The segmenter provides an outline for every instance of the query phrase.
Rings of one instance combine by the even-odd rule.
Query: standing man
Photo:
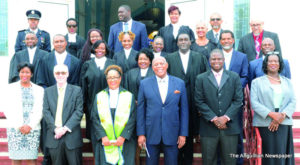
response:
[[[186,144],[179,152],[179,163],[183,165],[192,165],[193,159],[193,137],[198,135],[198,127],[197,120],[198,122],[197,116],[198,117],[195,107],[194,97],[195,81],[198,74],[206,72],[208,70],[208,66],[207,62],[206,57],[199,53],[191,50],[190,51],[191,41],[188,34],[184,33],[180,33],[178,36],[177,45],[179,50],[171,54],[166,57],[169,65],[168,69],[168,73],[173,76],[175,76],[183,80],[187,91],[189,110],[189,114],[190,118],[189,123],[189,136],[187,137]]]
[[[188,104],[185,86],[183,81],[175,77],[167,75],[168,64],[163,56],[155,57],[152,63],[152,66],[155,76],[147,78],[141,81],[138,97],[137,122],[137,127],[138,143],[140,147],[147,147],[149,154],[146,159],[146,165],[159,165],[160,152],[161,146],[164,152],[164,164],[169,165],[178,165],[178,150],[184,146],[186,140],[186,136],[188,136]]]
[[[250,24],[252,32],[242,37],[239,42],[238,51],[247,54],[248,60],[249,62],[255,59],[257,59],[261,57],[260,53],[262,42],[263,39],[267,37],[272,39],[274,41],[275,45],[275,51],[278,51],[280,54],[282,56],[280,44],[279,39],[277,34],[272,32],[266,31],[263,28],[264,22],[260,20],[256,20],[252,19],[250,22]]]
[[[79,80],[80,66],[80,60],[73,56],[69,54],[66,50],[67,42],[65,38],[62,34],[56,34],[53,39],[54,51],[51,52],[47,57],[42,59],[40,62],[37,73],[37,84],[42,86],[44,87],[48,87],[54,85],[56,82],[55,78],[53,74],[53,69],[55,65],[60,64],[64,64],[68,66],[69,74],[67,81],[69,83],[73,85],[77,85]]]
[[[40,30],[38,27],[39,21],[41,17],[41,12],[37,10],[28,10],[26,13],[27,18],[28,18],[29,27],[28,29],[20,30],[18,33],[15,46],[15,52],[17,52],[21,50],[26,49],[25,38],[26,33],[30,32],[30,31],[36,34],[37,39],[38,37],[37,47],[40,49],[50,52],[51,50],[50,37],[49,33],[43,30]]]
[[[275,46],[274,41],[270,38],[264,38],[262,42],[261,50],[260,54],[263,56],[250,62],[249,67],[249,84],[251,85],[252,80],[253,80],[258,77],[263,76],[264,74],[262,67],[264,58],[268,53],[280,53],[278,52],[274,52],[275,48]],[[283,69],[280,74],[290,79],[291,79],[291,75],[290,70],[289,63],[287,59],[283,59],[284,65]]]
[[[221,28],[221,24],[223,23],[222,16],[218,13],[213,13],[210,17],[210,24],[212,28],[212,29],[207,32],[206,36],[209,41],[210,39],[210,42],[214,43],[218,48],[222,48],[220,44],[219,37],[220,39],[220,34],[221,34],[223,30]]]
[[[83,145],[81,134],[80,122],[83,114],[83,102],[82,93],[80,87],[68,84],[67,79],[69,75],[67,66],[63,64],[59,64],[54,67],[53,73],[57,84],[45,89],[43,107],[43,117],[47,124],[47,136],[45,144],[49,149],[50,154],[53,164],[58,165],[64,165],[68,164],[73,165],[82,165],[82,153],[81,148]]]
[[[134,48],[137,52],[138,51],[143,48],[148,47],[148,39],[146,27],[144,24],[134,20],[131,17],[131,8],[127,5],[121,5],[118,10],[118,14],[119,20],[121,22],[116,23],[110,27],[110,31],[108,40],[108,44],[109,48],[113,50],[115,52],[117,52],[123,49],[122,45],[118,38],[120,32],[124,31],[125,32],[132,31],[135,35],[135,39],[133,45],[133,50]]]
[[[66,22],[66,24],[68,32],[65,36],[67,43],[67,49],[66,47],[67,52],[76,57],[79,59],[80,58],[80,54],[83,46],[84,46],[85,42],[84,38],[78,35],[77,33],[77,29],[78,23],[76,19],[74,18],[69,18]]]
[[[230,154],[237,154],[238,137],[240,133],[240,127],[238,117],[238,112],[242,106],[243,94],[239,76],[234,72],[223,69],[223,66],[225,61],[224,56],[222,51],[218,49],[215,49],[211,52],[209,61],[210,61],[211,70],[197,76],[195,87],[195,101],[197,109],[201,114],[200,121],[200,129],[202,157],[204,165],[217,165],[217,154],[220,150],[221,160],[221,164],[228,165],[236,165],[236,158],[230,156]]]
[[[166,57],[167,53],[163,51],[164,45],[164,41],[162,37],[160,36],[156,36],[153,41],[152,46],[154,57],[163,56],[161,57]]]
[[[17,67],[19,63],[24,62],[28,62],[33,65],[34,69],[33,77],[31,78],[31,82],[36,83],[36,71],[40,60],[47,55],[48,55],[48,52],[45,51],[38,48],[37,47],[38,40],[34,32],[28,32],[25,37],[25,39],[26,49],[24,49],[16,53],[15,53],[10,62],[9,77],[9,83],[11,83],[15,82],[19,80],[19,74],[17,70]]]

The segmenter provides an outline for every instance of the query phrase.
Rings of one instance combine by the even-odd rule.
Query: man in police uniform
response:
[[[30,31],[34,32],[36,35],[38,39],[37,47],[40,49],[50,52],[51,50],[50,37],[49,33],[43,30],[38,29],[38,26],[39,20],[41,17],[41,12],[37,10],[28,10],[26,13],[26,15],[28,19],[29,27],[28,29],[20,30],[18,33],[15,46],[15,52],[17,52],[21,50],[26,49],[25,40],[25,35]]]

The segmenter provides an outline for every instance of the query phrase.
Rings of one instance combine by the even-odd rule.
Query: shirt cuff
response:
[[[67,131],[71,133],[72,131],[66,126],[62,127],[67,130]]]
[[[225,119],[226,117],[229,122],[230,120],[230,118],[226,115],[224,115]]]
[[[218,117],[216,116],[210,120],[212,122]]]

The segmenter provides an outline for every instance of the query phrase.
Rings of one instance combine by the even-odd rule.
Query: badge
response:
[[[33,11],[32,9],[31,14],[35,14],[34,9]]]
[[[41,37],[41,43],[44,43],[45,42],[45,38]]]

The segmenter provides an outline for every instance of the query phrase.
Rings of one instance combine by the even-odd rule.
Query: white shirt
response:
[[[218,32],[217,32],[213,30],[212,29],[214,37],[214,39],[217,33],[218,35],[218,41],[219,41],[221,29],[220,28]]]
[[[187,72],[188,64],[190,53],[190,51],[186,52],[186,54],[184,54],[179,51],[180,56],[181,60],[184,70],[185,74]]]
[[[64,95],[65,95],[65,94],[67,83],[66,83],[61,87],[60,88],[57,84],[57,88],[58,94],[60,93],[59,89],[62,88],[62,93],[60,94]]]
[[[64,64],[65,58],[66,60],[67,53],[65,50],[64,52],[60,54],[56,51],[55,50],[55,54],[54,52],[56,58],[57,64]]]
[[[38,28],[37,28],[34,30],[33,30],[29,28],[31,32],[34,32],[32,33],[37,34],[38,30]]]
[[[128,30],[131,31],[132,24],[132,20],[131,18],[128,22],[127,20],[128,26]],[[125,24],[124,26],[125,22],[123,22],[123,31],[125,31]]]
[[[147,73],[149,67],[145,69],[140,69],[141,77],[145,77]]]
[[[103,70],[105,66],[105,63],[107,59],[104,55],[103,57],[99,58],[95,58],[95,62],[98,68],[101,68],[99,69]]]
[[[172,24],[173,28],[173,35],[176,40],[177,34],[178,36],[178,32],[179,30],[181,25],[178,23],[174,24]]]
[[[127,61],[128,59],[132,48],[128,49],[124,49],[125,54]]]
[[[77,33],[71,34],[72,33],[68,33],[68,42],[72,42],[76,43],[76,37]]]
[[[155,53],[157,52],[153,52],[154,56],[155,57],[153,58],[158,57],[161,55],[161,52]]]
[[[222,50],[224,55],[225,61],[225,66],[226,70],[229,70],[231,60],[232,56],[233,49],[231,49],[231,51],[227,53],[226,51]]]
[[[119,88],[115,89],[116,90],[109,89],[109,100],[110,108],[116,108],[117,106],[119,94]]]
[[[163,79],[162,77],[162,79],[157,76],[156,75],[158,85],[161,98],[161,99],[164,104],[167,95],[168,89],[168,84],[169,78],[167,74]]]
[[[96,58],[95,55],[96,54],[91,53],[91,57],[90,55],[91,58]]]
[[[215,72],[213,69],[212,71],[214,75],[214,76],[216,79],[218,86],[220,86],[220,84],[223,72],[223,69],[218,72]]]
[[[30,64],[34,63],[33,62],[34,57],[36,50],[36,46],[33,48],[31,48],[27,47],[27,49],[28,51]]]

